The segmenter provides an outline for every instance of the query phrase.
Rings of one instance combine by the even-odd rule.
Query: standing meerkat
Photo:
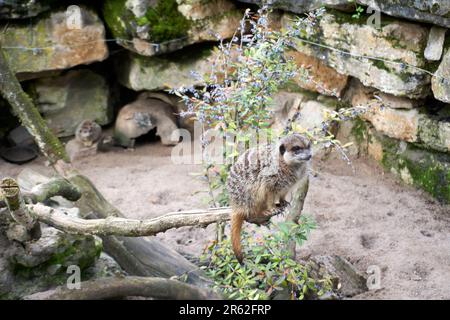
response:
[[[295,133],[283,138],[277,143],[259,146],[248,150],[240,156],[231,169],[227,182],[227,188],[229,193],[232,210],[231,221],[231,239],[233,250],[239,262],[243,262],[243,257],[241,245],[241,230],[244,221],[259,224],[267,223],[271,216],[271,212],[286,205],[285,197],[295,183],[307,174],[308,163],[312,155],[310,141],[305,136]]]
[[[101,126],[94,121],[90,120],[84,120],[84,121],[80,123],[76,129],[75,134],[76,139],[84,145],[84,146],[89,147],[100,140],[102,137],[102,130]]]

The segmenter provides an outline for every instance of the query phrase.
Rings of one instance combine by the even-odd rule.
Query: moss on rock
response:
[[[114,37],[129,39],[138,35],[137,27],[148,26],[148,40],[157,43],[179,38],[186,36],[190,26],[190,21],[179,12],[176,0],[158,0],[155,5],[150,5],[143,16],[137,16],[126,6],[127,0],[109,0],[104,2],[103,11],[104,18]]]
[[[409,143],[388,137],[377,132],[373,129],[369,123],[359,119],[354,119],[351,131],[351,138],[358,144],[359,154],[368,154],[380,163],[385,170],[394,174],[400,178],[405,183],[415,186],[424,190],[443,203],[450,203],[450,154],[429,149],[423,149],[423,146],[416,143]]]
[[[448,154],[422,149],[412,144],[406,143],[377,134],[372,134],[372,138],[376,140],[381,146],[383,151],[382,164],[385,169],[399,176],[405,182],[421,188],[429,193],[438,200],[446,203],[450,203],[450,155]]]

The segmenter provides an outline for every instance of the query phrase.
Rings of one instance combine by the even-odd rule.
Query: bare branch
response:
[[[129,219],[117,217],[108,217],[104,219],[92,219],[88,220],[69,216],[62,210],[53,208],[40,204],[28,205],[29,210],[42,222],[68,233],[90,235],[108,235],[132,237],[152,236],[170,229],[186,226],[197,226],[204,227],[210,224],[230,220],[230,208],[215,209],[211,209],[203,211],[187,211],[170,213],[153,219],[143,220]]]
[[[67,180],[62,178],[54,178],[47,182],[37,185],[31,189],[29,193],[24,193],[23,195],[34,203],[43,202],[55,196],[61,196],[66,199],[70,201],[76,201],[80,199],[81,193],[78,188],[77,188]]]
[[[84,219],[70,216],[62,209],[51,208],[40,203],[26,205],[20,194],[20,189],[16,181],[11,178],[5,178],[0,185],[0,190],[10,213],[14,220],[30,230],[34,227],[38,220],[56,228],[69,233],[86,235],[139,237],[146,236],[151,236],[169,229],[185,226],[194,226],[205,227],[210,224],[229,220],[231,210],[227,208],[215,208],[207,210],[194,210],[170,213],[156,218],[146,220],[128,219],[115,216],[108,216],[103,219]],[[27,195],[32,201],[43,201],[57,195],[61,195],[72,200],[79,199],[80,195],[78,189],[74,187],[66,179],[52,179],[45,183],[35,186]]]
[[[64,285],[53,290],[37,293],[24,297],[27,300],[95,300],[121,298],[132,296],[149,297],[159,299],[188,300],[216,300],[221,299],[220,295],[208,289],[203,289],[175,280],[161,278],[139,277],[129,276],[131,277],[117,277],[105,278],[81,282],[80,289],[69,289]]]

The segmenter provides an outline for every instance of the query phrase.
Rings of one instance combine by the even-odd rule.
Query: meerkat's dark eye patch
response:
[[[291,151],[295,153],[298,153],[303,149],[299,146],[293,146],[291,150]]]
[[[285,155],[284,154],[286,151],[286,147],[282,144],[281,146],[280,144],[279,150],[281,155]]]

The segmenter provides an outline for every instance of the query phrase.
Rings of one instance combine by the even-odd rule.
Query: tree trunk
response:
[[[34,138],[40,149],[49,161],[53,164],[58,160],[68,161],[67,155],[63,146],[57,138],[48,127],[30,98],[23,90],[15,75],[10,68],[2,50],[0,47],[0,93],[10,105],[15,115],[18,116],[23,126],[27,128],[27,129]]]

